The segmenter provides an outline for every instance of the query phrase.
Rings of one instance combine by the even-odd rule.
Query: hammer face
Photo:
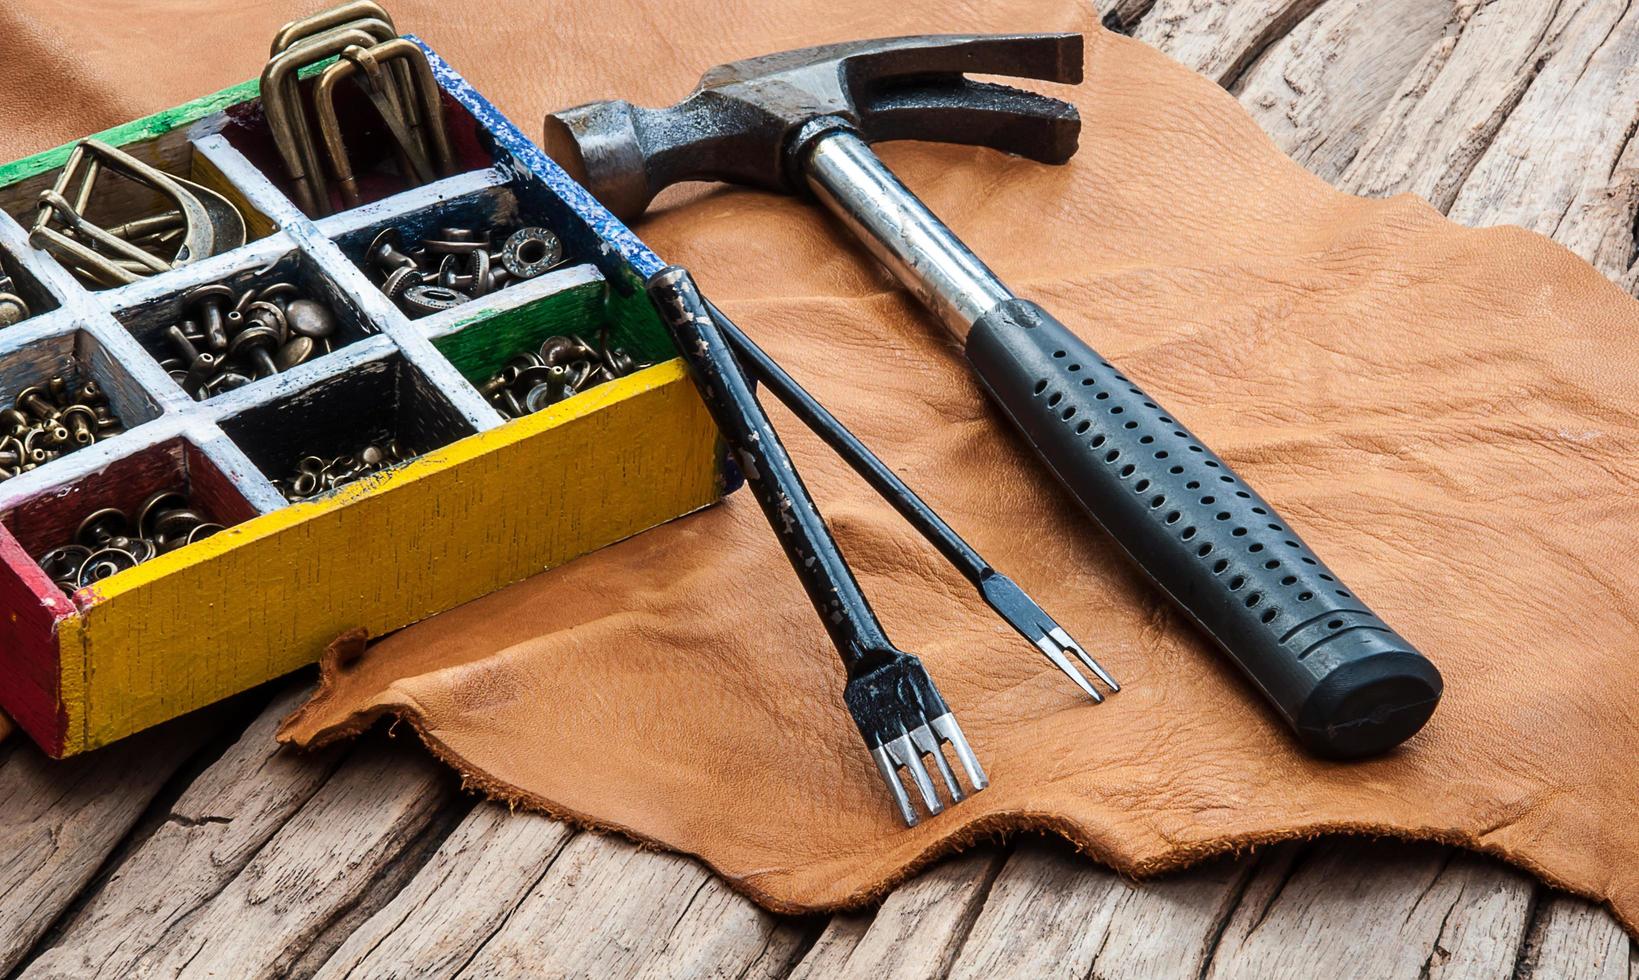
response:
[[[969,81],[966,73],[1019,77],[1074,83],[1082,77],[1082,36],[1075,34],[1021,35],[930,35],[855,41],[770,54],[714,67],[705,73],[694,93],[672,107],[652,111],[621,102],[593,103],[547,117],[546,149],[620,218],[635,219],[662,188],[682,180],[715,180],[795,193],[804,185],[793,167],[794,137],[805,124],[822,117],[834,118],[869,142],[912,139],[983,145],[1056,164],[1074,152],[1080,119],[1069,103],[1001,85]]]

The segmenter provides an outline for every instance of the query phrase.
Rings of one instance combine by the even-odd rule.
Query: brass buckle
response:
[[[100,286],[117,286],[191,263],[243,245],[248,238],[244,217],[230,201],[215,191],[155,168],[112,146],[95,139],[84,139],[74,147],[53,188],[42,192],[29,242],[52,254],[83,279]],[[83,217],[104,168],[161,194],[174,204],[174,209],[105,229]]]
[[[360,204],[360,197],[335,108],[335,91],[340,82],[357,74],[359,84],[383,119],[413,171],[404,176],[424,184],[455,172],[453,153],[444,124],[441,95],[424,54],[412,41],[397,38],[368,48],[348,46],[339,60],[324,71],[314,87],[313,98],[325,147],[345,201],[349,207]],[[415,104],[414,98],[395,104],[385,75],[389,67],[404,66],[412,75],[419,101],[419,116],[428,121],[424,130],[416,125],[406,110]],[[426,139],[430,136],[432,156],[430,158]]]
[[[365,74],[361,86],[393,134],[401,172],[409,183],[426,182],[454,170],[435,81],[430,104],[425,89],[432,76],[424,55],[411,43],[400,39],[388,13],[371,0],[357,0],[282,26],[272,42],[270,59],[261,76],[261,96],[277,149],[293,182],[293,194],[302,210],[315,217],[331,214],[329,187],[302,100],[297,75],[300,69],[334,56],[361,66]],[[344,156],[334,171],[343,182],[343,196],[350,206],[358,201],[356,181]],[[328,102],[329,96],[320,98],[320,82],[314,83],[314,102]],[[350,48],[368,52],[362,55],[348,55]],[[326,133],[327,150],[333,143]]]

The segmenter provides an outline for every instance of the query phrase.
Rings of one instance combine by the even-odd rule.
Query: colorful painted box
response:
[[[101,140],[228,196],[246,214],[251,240],[243,247],[127,285],[90,291],[26,238],[39,192],[51,186],[71,149],[65,146],[0,168],[0,262],[35,315],[0,332],[0,403],[51,374],[97,381],[128,430],[0,483],[0,707],[54,757],[83,752],[296,669],[348,628],[390,631],[715,501],[731,481],[718,436],[638,284],[663,263],[423,44],[440,85],[460,173],[414,190],[366,180],[364,205],[314,221],[292,203],[253,81],[100,135]],[[256,284],[278,275],[322,294],[339,314],[338,346],[332,353],[202,402],[186,395],[151,353],[190,288],[207,283]],[[564,239],[569,264],[433,316],[409,320],[360,269],[366,245],[387,225],[413,235],[452,219],[547,224]],[[84,517],[102,507],[136,508],[150,493],[173,486],[185,487],[196,507],[228,530],[65,595],[34,559],[69,537]],[[533,415],[509,422],[475,387],[512,355],[558,333],[588,335],[605,326],[618,344],[652,366],[588,390]],[[303,503],[290,504],[272,481],[316,443],[369,434],[410,436],[427,452],[406,464]]]

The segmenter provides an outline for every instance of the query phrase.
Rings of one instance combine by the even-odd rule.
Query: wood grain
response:
[[[645,850],[623,839],[583,833],[570,839],[508,916],[453,975],[461,977],[528,976],[579,977],[632,976],[692,976],[712,972],[733,977],[763,959],[764,951],[781,927],[778,919],[735,893],[697,862],[682,856]]]
[[[1206,975],[1212,977],[1267,976],[1457,977],[1510,975],[1523,938],[1532,885],[1527,879],[1493,862],[1432,845],[1325,841],[1303,850],[1285,862],[1272,862],[1259,870],[1229,921]],[[1312,941],[1316,935],[1348,936],[1355,941],[1341,943]]]
[[[134,963],[149,955],[175,925],[213,900],[332,775],[341,753],[332,751],[301,757],[272,740],[279,721],[312,692],[309,683],[291,684],[270,703],[226,752],[192,781],[152,834],[128,855],[82,907],[68,919],[50,946],[22,972],[23,977],[101,978],[127,976]]]
[[[1575,15],[1589,4],[1607,6],[1602,0],[1496,0],[1490,3],[1463,3],[1450,32],[1432,47],[1405,79],[1338,182],[1341,188],[1371,197],[1410,192],[1424,197],[1443,211],[1449,208],[1456,194],[1514,107],[1519,103]]]
[[[1532,84],[1509,115],[1462,185],[1448,212],[1453,219],[1466,224],[1513,223],[1553,237],[1612,278],[1620,278],[1632,268],[1635,252],[1634,221],[1639,208],[1639,157],[1632,141],[1639,119],[1639,9],[1602,2],[1584,7],[1568,20]]]
[[[1519,975],[1534,978],[1562,978],[1566,980],[1627,980],[1632,969],[1629,939],[1611,917],[1601,909],[1581,899],[1563,895],[1554,895],[1547,899],[1537,916]]]
[[[397,896],[355,931],[315,975],[323,980],[350,978],[445,977],[454,976],[504,923],[552,865],[575,832],[566,825],[540,815],[510,812],[500,804],[482,804],[474,808]]]
[[[340,770],[301,805],[209,901],[164,929],[151,930],[143,948],[130,961],[125,974],[153,977],[210,976],[281,977],[332,920],[344,914],[419,836],[455,795],[454,776],[423,753],[371,738],[357,747]]]
[[[976,851],[939,863],[892,893],[864,928],[855,931],[849,917],[842,917],[843,927],[823,937],[791,974],[795,978],[838,977],[905,980],[944,976],[964,941],[993,881],[1003,864],[1006,853],[983,846]]]
[[[1202,868],[1140,884],[1088,864],[1087,859],[1059,843],[1034,843],[1019,848],[996,879],[950,976],[964,980],[1001,976],[1133,978],[1199,976],[1211,955],[1216,938],[1234,907],[1256,861],[1216,861]]]
[[[189,719],[149,732],[95,755],[66,762],[53,762],[36,748],[19,740],[0,748],[0,865],[0,974],[9,973],[72,903],[135,825],[172,775],[218,728],[221,718]]]
[[[1232,3],[1215,0],[1158,0],[1133,30],[1133,36],[1160,49],[1188,67],[1221,84],[1228,85],[1273,42],[1287,33],[1318,7],[1323,0],[1242,0]]]
[[[1376,122],[1402,82],[1432,46],[1440,41],[1457,16],[1454,0],[1381,0],[1370,3],[1326,3],[1272,44],[1240,78],[1234,89],[1240,101],[1285,153],[1320,177],[1334,182],[1355,158],[1372,124]]]

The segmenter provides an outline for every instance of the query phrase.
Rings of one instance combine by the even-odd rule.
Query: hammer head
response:
[[[590,103],[546,116],[544,148],[617,216],[628,221],[640,215],[659,191],[673,183],[692,180],[720,181],[794,193],[804,186],[794,162],[807,135],[844,125],[869,142],[910,139],[982,145],[1049,163],[1062,163],[1076,151],[1080,119],[1074,107],[1063,101],[1006,86],[969,80],[966,73],[1078,83],[1082,76],[1082,36],[1075,34],[1025,34],[1021,35],[932,35],[855,41],[765,55],[709,69],[691,95],[667,109],[650,109],[615,100]]]

